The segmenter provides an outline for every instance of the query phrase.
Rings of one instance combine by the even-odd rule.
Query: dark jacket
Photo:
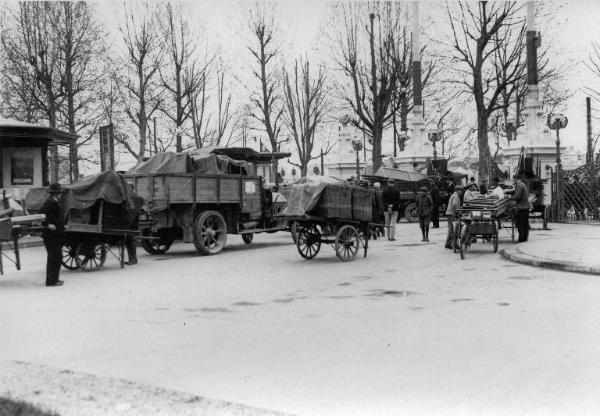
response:
[[[420,216],[430,216],[434,205],[433,201],[430,195],[427,194],[423,195],[419,194],[416,199],[417,209],[417,214]]]
[[[383,192],[383,201],[385,210],[387,210],[388,206],[391,205],[393,211],[399,211],[400,203],[401,203],[400,192],[393,186],[387,185]]]
[[[383,200],[383,192],[379,189],[375,189],[374,194],[374,214],[376,222],[379,222],[380,220],[384,215],[385,208]]]
[[[440,204],[440,193],[438,188],[434,183],[431,188],[430,195],[433,203],[435,207],[438,207]]]
[[[57,237],[61,237],[64,233],[65,229],[59,203],[50,196],[44,203],[39,211],[46,216],[44,223],[45,228],[43,234],[48,237],[56,236]],[[48,227],[49,224],[53,224],[56,228],[56,230],[50,230]]]
[[[520,210],[523,209],[529,209],[530,207],[529,202],[529,198],[528,200],[529,195],[527,187],[524,182],[519,180],[516,184],[514,194],[509,198],[516,201],[516,209]]]

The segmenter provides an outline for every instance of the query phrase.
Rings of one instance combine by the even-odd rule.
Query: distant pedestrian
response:
[[[440,192],[435,181],[430,182],[431,186],[430,195],[433,202],[433,207],[431,217],[432,224],[432,228],[439,228],[439,218],[440,196]]]
[[[518,243],[526,242],[528,241],[529,225],[529,208],[530,210],[529,195],[527,186],[524,182],[522,176],[519,175],[515,177],[515,187],[513,195],[510,198],[516,202],[516,207],[515,220],[519,236],[518,239]]]
[[[484,178],[479,186],[479,191],[481,194],[485,196],[488,192],[487,179]]]
[[[458,232],[459,234],[457,217],[459,213],[461,206],[461,196],[463,192],[463,187],[460,185],[455,185],[454,191],[449,200],[448,205],[446,212],[447,219],[448,223],[448,232],[445,247],[451,249],[457,244]]]
[[[434,206],[433,200],[429,194],[428,188],[424,186],[420,188],[420,192],[416,199],[417,213],[419,218],[419,222],[422,234],[422,242],[429,242],[428,234],[429,232],[429,225],[432,213]]]
[[[388,240],[395,241],[395,236],[396,224],[401,200],[399,191],[394,185],[394,179],[389,179],[386,187],[383,192],[383,201],[385,209],[384,213],[386,226],[388,234]]]
[[[465,192],[464,191],[464,196],[463,201],[466,202],[470,201],[476,198],[479,194],[479,193],[477,189],[477,185],[474,183],[469,183]]]
[[[50,195],[41,207],[40,213],[45,214],[44,228],[42,232],[42,236],[45,248],[47,252],[46,279],[46,286],[61,286],[64,282],[58,279],[62,262],[62,249],[64,238],[64,223],[59,203],[59,198],[64,191],[59,183],[54,183],[49,186],[48,191]]]
[[[374,201],[373,214],[374,216],[373,221],[379,225],[375,227],[375,237],[377,237],[385,235],[384,227],[380,225],[385,223],[383,193],[381,189],[381,184],[378,182],[374,182],[373,187],[375,196]]]
[[[479,191],[479,188],[476,182],[474,177],[471,177],[469,183],[467,184],[467,188],[471,186],[472,185],[474,185],[477,191]]]

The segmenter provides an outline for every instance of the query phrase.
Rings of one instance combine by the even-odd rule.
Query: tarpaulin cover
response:
[[[189,173],[212,174],[253,174],[251,163],[235,160],[225,155],[207,154],[200,154],[178,153],[165,152],[158,153],[146,161],[140,163],[126,173],[137,174],[170,173]]]
[[[289,195],[287,198],[287,205],[281,213],[282,216],[303,216],[308,214],[317,204],[323,191],[328,184],[324,182],[307,182],[303,184],[291,185],[291,190]]]
[[[177,153],[165,152],[163,153],[158,153],[146,161],[140,163],[128,171],[128,173],[150,174],[155,173],[187,173],[191,171],[191,157],[186,153]]]
[[[135,216],[144,203],[144,200],[135,193],[130,185],[126,183],[122,176],[117,173],[109,171],[98,174],[85,179],[79,182],[62,186],[65,190],[60,199],[61,209],[65,216],[72,209],[83,209],[88,208],[95,204],[98,200],[103,200],[109,203],[122,205],[127,212]],[[30,190],[26,198],[26,208],[35,211],[39,210],[49,195],[46,188],[36,188]]]

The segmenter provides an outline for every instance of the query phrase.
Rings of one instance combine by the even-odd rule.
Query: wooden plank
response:
[[[240,178],[234,177],[235,178],[226,177],[222,177],[220,181],[220,199],[219,197],[221,203],[240,203]]]
[[[165,178],[167,179],[168,199],[169,203],[194,203],[194,195],[195,191],[194,182],[194,177],[187,177],[172,176]]]
[[[219,203],[218,184],[218,178],[214,177],[198,177],[196,180],[196,199],[197,203]]]

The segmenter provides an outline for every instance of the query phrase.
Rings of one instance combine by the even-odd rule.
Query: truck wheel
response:
[[[143,249],[150,254],[163,254],[167,252],[171,246],[174,240],[163,237],[153,239],[146,239],[142,240],[141,244]]]
[[[227,229],[225,221],[223,217],[219,212],[210,210],[212,211],[205,211],[200,213],[194,222],[193,234],[195,247],[198,253],[204,255],[211,255],[219,253],[224,248],[227,237]]]
[[[417,212],[417,208],[416,203],[411,203],[406,206],[404,213],[404,217],[410,222],[418,222],[419,218]]]

